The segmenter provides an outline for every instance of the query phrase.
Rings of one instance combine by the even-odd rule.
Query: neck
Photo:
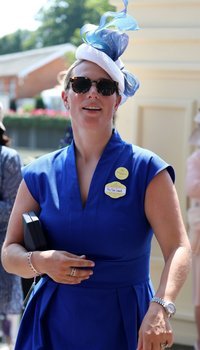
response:
[[[73,130],[73,135],[76,148],[76,151],[77,157],[84,159],[85,161],[89,161],[94,158],[98,159],[101,155],[112,134],[112,128],[107,129],[109,130],[100,130],[96,131],[92,130]]]

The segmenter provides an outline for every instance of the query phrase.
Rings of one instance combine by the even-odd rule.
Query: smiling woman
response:
[[[113,114],[116,112],[121,101],[121,97],[118,91],[118,82],[114,81],[109,77],[108,73],[99,66],[92,62],[84,60],[83,61],[79,61],[77,65],[69,70],[64,84],[66,88],[62,95],[65,104],[70,112],[74,138],[77,139],[80,133],[91,131],[93,131],[93,136],[91,134],[90,138],[92,141],[92,136],[96,138],[97,130],[99,135],[102,133],[102,138],[109,137],[112,131],[112,127]],[[70,77],[69,72],[73,76],[73,78]],[[105,134],[106,128],[108,135]]]
[[[127,14],[128,1],[124,0],[124,9],[118,13],[112,12],[103,15],[98,27],[89,25],[81,29],[85,42],[76,49],[76,62],[69,68],[64,77],[62,97],[65,106],[70,115],[73,132],[73,141],[69,146],[41,157],[26,167],[23,172],[23,178],[11,216],[2,253],[2,260],[6,270],[26,278],[40,275],[41,279],[34,289],[22,319],[15,350],[59,349],[88,350],[158,350],[170,347],[173,343],[173,333],[169,318],[173,316],[176,310],[174,302],[187,276],[190,263],[190,246],[184,226],[174,183],[175,175],[172,166],[152,152],[122,140],[114,125],[114,116],[120,105],[136,93],[139,83],[136,77],[125,69],[120,57],[128,46],[128,35],[121,30],[138,30],[137,22]],[[29,252],[24,249],[22,215],[28,211],[37,211],[46,234],[48,250]],[[158,289],[154,292],[151,281],[149,268],[150,264],[151,242],[154,233],[163,253],[164,265]]]

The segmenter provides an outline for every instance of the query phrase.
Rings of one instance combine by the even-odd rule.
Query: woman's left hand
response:
[[[173,341],[173,332],[170,324],[169,319],[165,311],[162,306],[156,303],[151,303],[149,307],[148,311],[144,318],[140,328],[139,333],[138,345],[137,350],[159,350],[172,347]]]

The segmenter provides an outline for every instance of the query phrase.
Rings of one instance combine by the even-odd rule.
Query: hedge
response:
[[[17,114],[12,114],[8,115],[8,114],[4,116],[4,121],[5,127],[16,127],[25,128],[29,127],[29,128],[33,127],[38,128],[55,128],[64,130],[68,127],[70,127],[71,123],[69,117],[64,116],[60,115],[54,115],[50,116],[45,114],[38,115],[26,114],[21,115]]]

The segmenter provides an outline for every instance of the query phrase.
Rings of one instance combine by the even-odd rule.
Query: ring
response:
[[[165,349],[168,348],[168,342],[166,341],[165,343],[161,343],[160,346],[161,349]]]
[[[75,276],[76,272],[76,268],[74,267],[72,268],[71,269],[70,276],[73,277]]]

